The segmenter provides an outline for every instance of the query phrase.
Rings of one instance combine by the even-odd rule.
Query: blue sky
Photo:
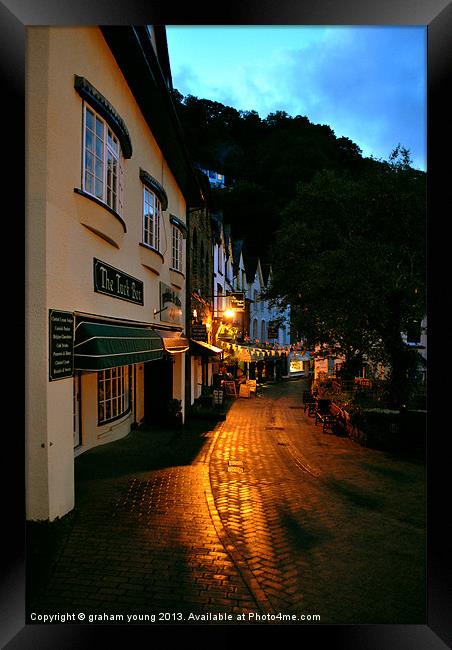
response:
[[[262,119],[271,112],[282,110],[293,116],[306,115],[312,123],[329,125],[338,137],[347,136],[362,149],[364,155],[386,160],[399,142],[410,150],[414,167],[426,170],[426,27],[422,26],[242,26],[185,26],[167,26],[168,46],[174,86],[184,95],[190,94],[232,106],[239,110],[256,110]]]

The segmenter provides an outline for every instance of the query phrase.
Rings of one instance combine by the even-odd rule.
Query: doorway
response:
[[[81,425],[80,410],[81,406],[80,393],[80,374],[76,371],[73,377],[73,443],[74,449],[82,445],[81,429]]]
[[[173,390],[173,359],[169,357],[144,363],[144,422],[149,425],[152,424],[160,424],[166,420],[168,413],[167,409],[168,401],[172,398]]]

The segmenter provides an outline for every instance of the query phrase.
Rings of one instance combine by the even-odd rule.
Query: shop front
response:
[[[289,364],[290,376],[293,377],[303,376],[307,377],[310,371],[312,363],[311,358],[309,352],[294,350],[290,352],[289,359]]]
[[[161,363],[164,355],[164,347],[162,337],[147,325],[91,316],[75,314],[74,348],[74,441],[77,454],[99,444],[115,440],[127,435],[132,427],[141,423],[145,416],[146,373],[145,368]]]

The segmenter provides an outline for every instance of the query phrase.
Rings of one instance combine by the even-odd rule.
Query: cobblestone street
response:
[[[199,615],[230,613],[234,624],[238,614],[320,615],[320,623],[425,623],[425,467],[423,462],[393,457],[383,452],[363,448],[351,440],[324,433],[302,410],[303,381],[290,381],[262,388],[258,397],[236,400],[223,423],[201,430],[185,429],[182,433],[139,431],[120,441],[90,450],[76,460],[77,504],[56,549],[54,565],[49,575],[31,585],[27,613],[82,612],[88,614],[166,614],[161,623],[191,622],[200,622]],[[39,547],[30,550],[38,556]]]

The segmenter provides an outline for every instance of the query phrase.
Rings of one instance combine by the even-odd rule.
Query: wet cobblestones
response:
[[[424,465],[392,458],[381,452],[361,448],[352,441],[323,433],[301,409],[301,382],[287,382],[261,390],[261,396],[237,400],[222,423],[200,434],[187,431],[175,437],[165,433],[135,432],[125,440],[88,452],[78,459],[77,507],[69,530],[56,555],[49,580],[38,589],[32,589],[27,611],[80,611],[121,613],[180,612],[184,615],[210,612],[317,613],[323,623],[424,623],[424,571]]]

